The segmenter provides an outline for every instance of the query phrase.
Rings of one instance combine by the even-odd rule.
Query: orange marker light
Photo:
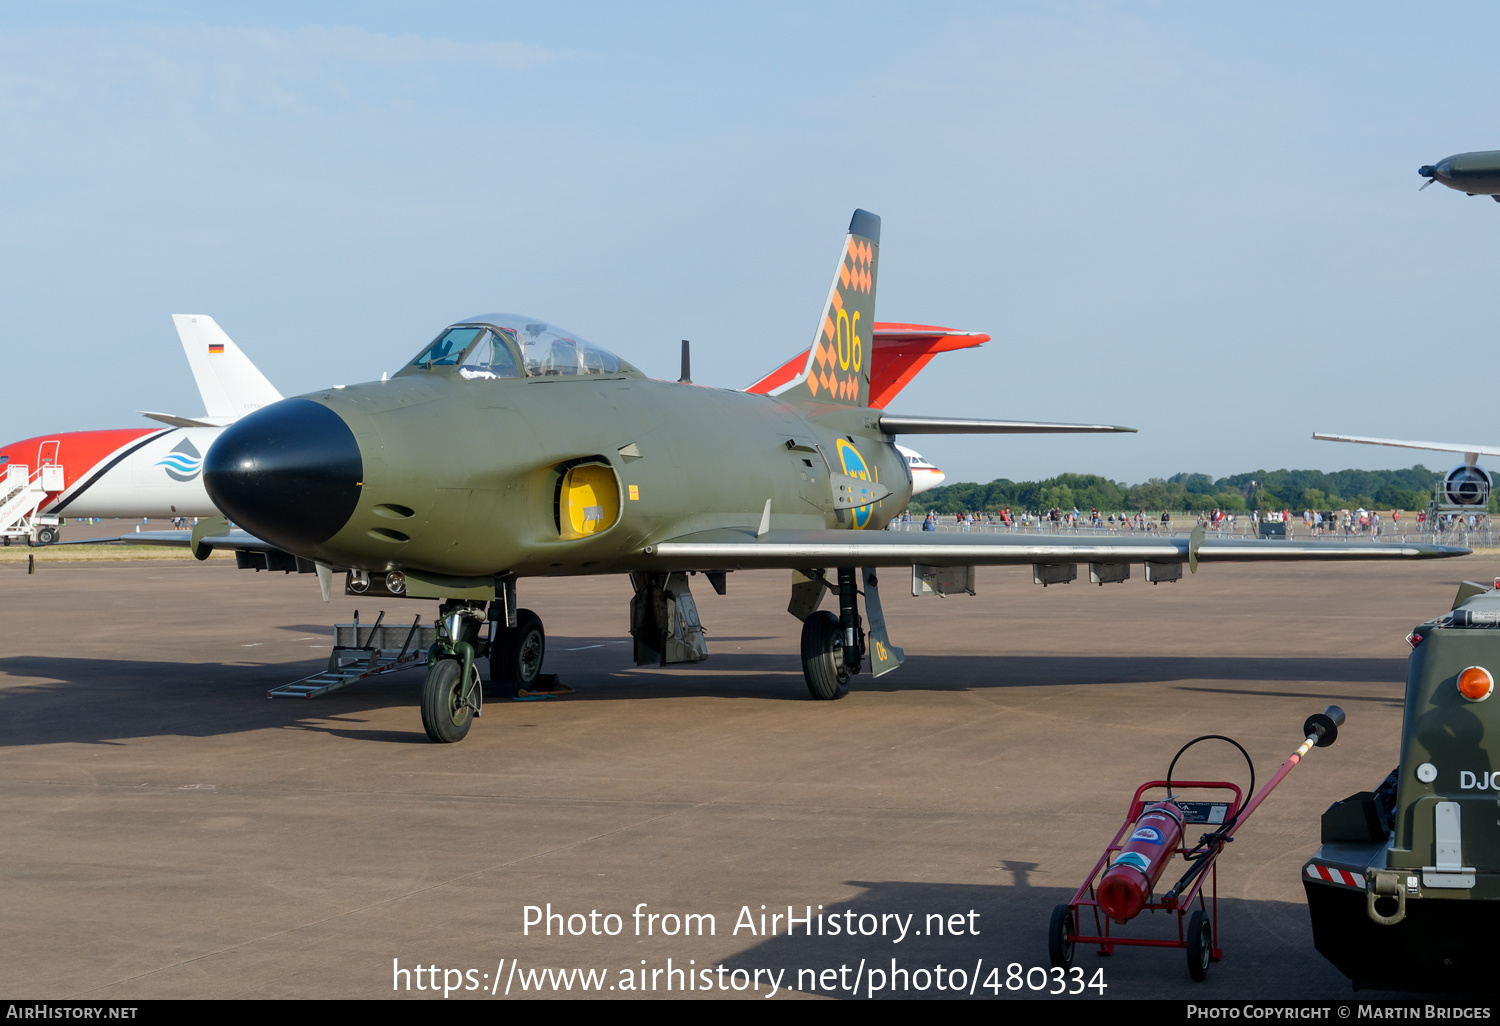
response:
[[[1458,689],[1465,699],[1475,702],[1482,701],[1489,698],[1494,689],[1494,679],[1490,672],[1483,667],[1471,666],[1462,671],[1458,678]]]

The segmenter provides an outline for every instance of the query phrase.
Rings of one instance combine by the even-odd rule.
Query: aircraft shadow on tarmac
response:
[[[1078,880],[1061,881],[1037,863],[1002,861],[996,867],[1013,881],[1007,885],[847,881],[862,892],[850,900],[812,906],[812,915],[824,915],[824,935],[805,935],[799,922],[795,936],[785,935],[786,905],[767,906],[764,914],[782,913],[781,932],[722,962],[726,981],[736,969],[742,986],[758,969],[783,970],[782,987],[827,997],[853,998],[848,987],[864,962],[859,998],[970,998],[996,997],[984,982],[1000,984],[1000,998],[1044,998],[1051,1001],[1097,1000],[1097,988],[1066,997],[1006,986],[1011,964],[1018,964],[1020,981],[1027,970],[1049,969],[1047,987],[1057,987],[1050,974],[1047,935],[1053,906],[1071,900]],[[1304,903],[1221,898],[1218,905],[1223,961],[1212,965],[1204,982],[1192,982],[1183,949],[1119,948],[1109,957],[1100,956],[1097,946],[1079,946],[1074,960],[1086,983],[1102,967],[1106,998],[1355,998],[1348,981],[1314,949],[1308,912]],[[1178,931],[1171,915],[1147,913],[1114,932],[1118,935],[1176,940]],[[937,989],[935,968],[943,965],[945,988],[953,983],[952,970],[964,974],[962,992]],[[897,920],[883,918],[885,913],[911,914],[907,936],[897,944]],[[829,936],[826,923],[836,915],[842,928],[852,923],[857,935]],[[896,969],[910,972],[891,990],[892,959]],[[747,906],[759,931],[761,910],[757,904]],[[807,915],[807,901],[792,907],[799,920]],[[883,970],[885,990],[870,989],[882,980],[870,970]],[[719,935],[731,934],[732,924],[719,924]],[[1235,872],[1227,858],[1220,875]],[[761,995],[767,994],[766,975],[761,974]],[[1041,983],[1043,972],[1033,971],[1032,982]],[[962,925],[962,934],[948,932],[950,925]],[[1380,996],[1362,989],[1360,998]],[[936,935],[940,918],[945,934]]]
[[[113,660],[37,655],[0,657],[0,678],[31,679],[40,682],[0,687],[0,747],[67,742],[106,742],[112,739],[170,734],[205,737],[280,727],[302,727],[367,740],[419,743],[425,736],[414,722],[411,732],[361,729],[360,713],[409,704],[415,716],[422,676],[417,668],[351,686],[317,699],[266,701],[265,690],[320,670],[323,659],[276,662],[200,663]],[[899,670],[876,680],[863,675],[854,679],[853,693],[932,693],[1010,688],[1187,682],[1190,690],[1272,695],[1260,688],[1226,689],[1209,686],[1214,682],[1318,682],[1317,698],[1327,697],[1327,685],[1391,685],[1391,691],[1343,697],[1400,704],[1406,665],[1403,659],[1209,656],[918,655]],[[677,670],[633,666],[630,646],[618,638],[560,637],[549,639],[547,667],[578,692],[561,702],[707,697],[800,702],[809,700],[795,654],[715,653],[708,662]]]

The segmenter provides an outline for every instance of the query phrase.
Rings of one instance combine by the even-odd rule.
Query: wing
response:
[[[332,575],[342,569],[295,556],[239,528],[232,527],[224,517],[202,519],[192,530],[153,531],[135,532],[115,537],[83,539],[56,544],[92,544],[111,543],[138,544],[187,548],[197,560],[205,560],[216,549],[234,550],[238,568],[303,573],[316,573],[324,601],[329,602]]]
[[[1336,561],[1435,558],[1469,554],[1468,548],[1427,544],[1312,542],[1205,539],[1201,528],[1190,537],[1111,537],[1096,542],[1025,534],[930,535],[919,532],[794,531],[774,530],[758,537],[751,531],[721,530],[688,535],[647,546],[643,553],[660,561],[662,570],[806,568],[832,566],[886,567],[919,564],[937,566],[1059,564],[1088,562],[1102,564],[1156,563],[1169,564],[1208,562]]]
[[[282,553],[280,549],[241,529],[218,526],[203,534],[195,543],[194,532],[189,530],[148,531],[134,532],[112,537],[78,539],[55,543],[53,547],[72,545],[120,544],[187,548],[196,552],[202,550],[205,556],[215,548],[272,553]]]
[[[1500,456],[1500,448],[1463,443],[1444,443],[1359,436],[1354,436],[1314,433],[1313,439],[1321,440],[1400,447],[1443,452],[1450,452],[1488,456]]]
[[[1110,425],[994,420],[969,418],[919,417],[882,413],[880,420],[880,429],[888,434],[1020,434],[1045,433],[1136,433],[1135,428]]]

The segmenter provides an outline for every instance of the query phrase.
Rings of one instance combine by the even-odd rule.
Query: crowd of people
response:
[[[1170,529],[1170,513],[1161,512],[1159,521],[1142,510],[1133,515],[1124,512],[1103,514],[1095,507],[1085,514],[1076,506],[1069,511],[1057,506],[1045,511],[1025,511],[1015,514],[1009,507],[993,512],[980,511],[960,512],[954,515],[954,523],[959,531],[969,531],[977,524],[1024,530],[1075,528],[1082,527],[1134,530]],[[922,522],[922,531],[936,531],[939,525],[938,514],[929,511]],[[908,529],[914,521],[909,510],[892,521],[891,527]]]
[[[1072,529],[1083,527],[1113,531],[1152,531],[1173,529],[1170,512],[1148,515],[1146,511],[1105,513],[1094,507],[1086,513],[1075,506],[1070,511],[1057,506],[1044,511],[1013,512],[1009,507],[994,511],[966,511],[953,515],[953,526],[960,531],[969,531],[981,524],[988,530],[1001,529],[1028,531]],[[1439,514],[1430,522],[1426,511],[1403,515],[1401,510],[1391,510],[1384,517],[1380,512],[1362,509],[1326,511],[1304,510],[1300,516],[1303,531],[1309,536],[1341,535],[1379,537],[1384,533],[1399,533],[1405,523],[1413,534],[1427,531],[1471,533],[1488,529],[1488,514]],[[1295,516],[1290,509],[1233,513],[1217,508],[1197,516],[1196,525],[1224,534],[1242,534],[1241,517],[1248,518],[1247,530],[1251,535],[1294,535]],[[939,516],[930,510],[921,520],[921,531],[937,531],[940,527]],[[894,520],[888,529],[911,530],[914,519],[909,510]]]

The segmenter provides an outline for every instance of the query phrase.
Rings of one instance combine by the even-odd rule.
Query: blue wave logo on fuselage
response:
[[[873,481],[874,477],[864,459],[855,447],[843,439],[837,439],[837,450],[842,468],[845,474],[860,481]],[[864,528],[869,521],[875,505],[870,504],[856,508],[853,512],[854,528]]]
[[[178,482],[188,482],[198,477],[202,469],[203,457],[189,440],[185,439],[166,456],[154,464],[162,467],[171,479]]]

